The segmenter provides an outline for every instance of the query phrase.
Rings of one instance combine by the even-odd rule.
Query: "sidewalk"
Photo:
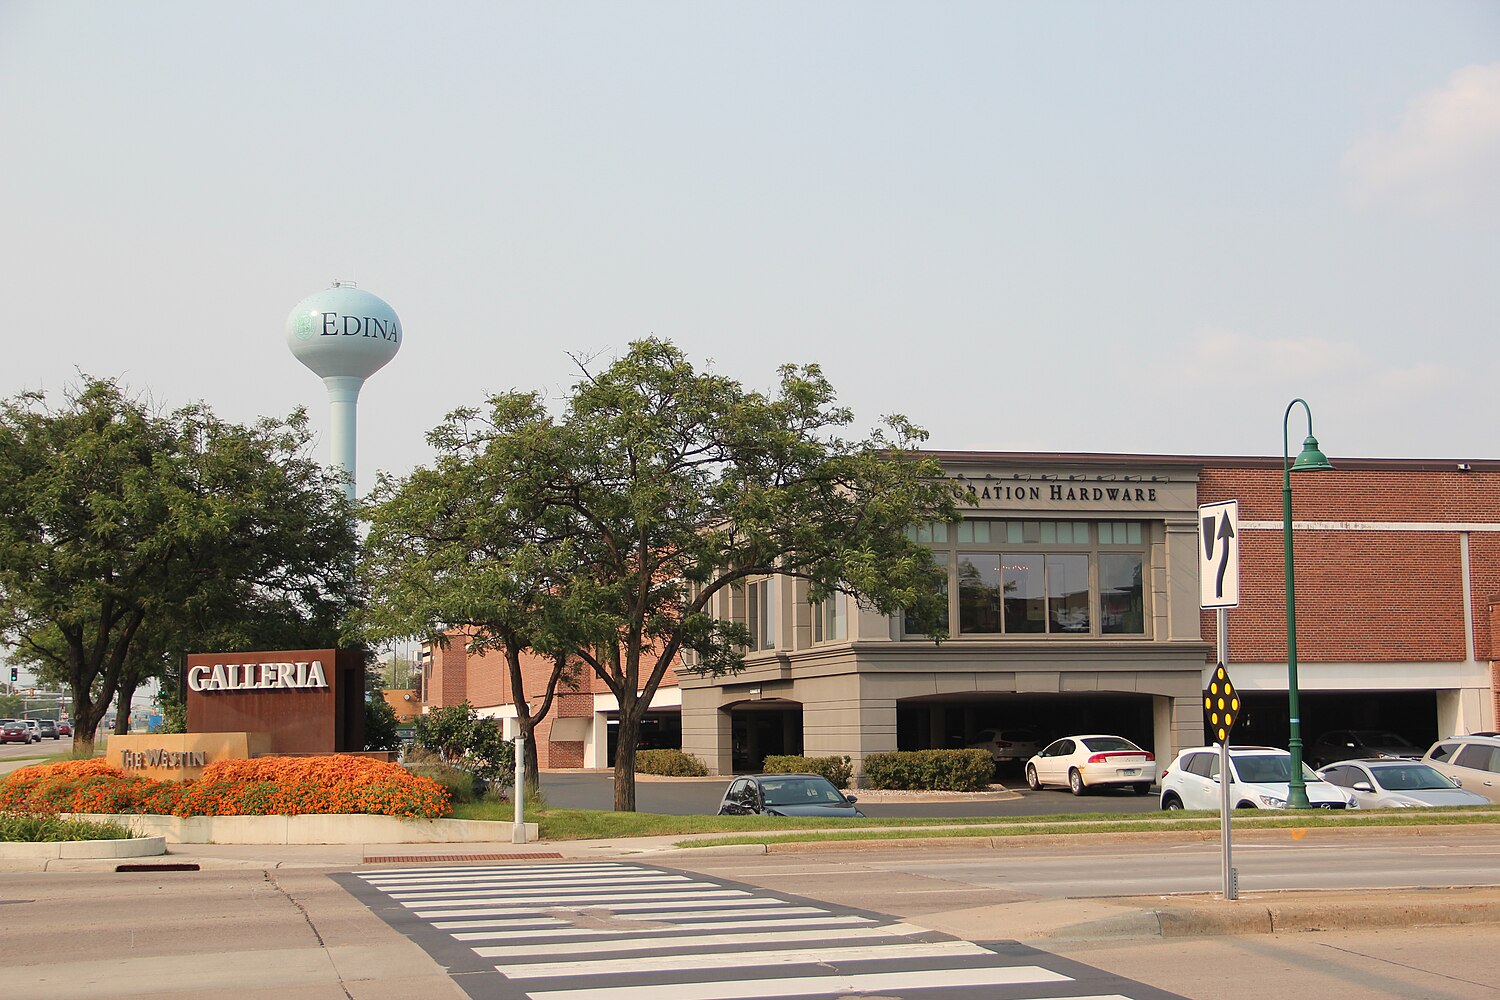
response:
[[[924,914],[915,922],[970,940],[990,940],[998,927],[1009,929],[1004,936],[1038,944],[1073,942],[1481,924],[1500,924],[1500,888],[1453,886],[1424,889],[1256,892],[1226,903],[1215,894],[1037,899],[959,908]],[[695,859],[765,853],[763,847],[686,849],[676,847],[682,835],[598,841],[548,841],[522,845],[509,843],[324,845],[170,845],[167,856],[129,861],[143,866],[196,865],[199,870],[345,870],[368,864],[523,862],[527,860],[616,859],[691,868]],[[113,872],[120,861],[53,860],[44,862],[0,862],[0,871]]]

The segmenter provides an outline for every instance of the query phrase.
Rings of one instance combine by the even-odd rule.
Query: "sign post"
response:
[[[512,843],[517,844],[527,844],[527,838],[524,820],[525,764],[525,736],[517,735],[514,741],[514,781],[513,788],[514,810]]]
[[[1223,899],[1238,899],[1238,879],[1232,857],[1232,770],[1229,745],[1234,724],[1241,712],[1238,697],[1227,672],[1228,654],[1228,609],[1239,605],[1238,503],[1234,500],[1199,506],[1201,528],[1200,547],[1200,594],[1202,607],[1216,609],[1217,639],[1216,667],[1204,699],[1205,719],[1210,738],[1220,746],[1220,778]]]

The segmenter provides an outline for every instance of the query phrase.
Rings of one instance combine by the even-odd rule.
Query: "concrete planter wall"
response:
[[[183,817],[156,815],[86,815],[77,818],[117,822],[139,834],[162,838],[172,844],[292,844],[315,845],[422,843],[455,843],[512,842],[513,823],[448,819],[404,819],[386,816],[354,814],[312,814],[295,816],[207,816]],[[536,823],[526,823],[526,840],[533,843],[539,836]]]
[[[134,838],[118,840],[95,840],[52,842],[0,843],[0,860],[26,859],[121,859],[160,856],[166,853],[165,838],[161,836],[139,836]]]

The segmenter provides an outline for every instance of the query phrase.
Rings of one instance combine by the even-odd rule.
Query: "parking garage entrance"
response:
[[[1430,690],[1411,691],[1299,691],[1299,709],[1304,747],[1308,747],[1322,735],[1335,730],[1384,731],[1395,733],[1424,750],[1440,737],[1437,728],[1437,692]],[[1231,739],[1236,743],[1286,748],[1289,740],[1289,704],[1286,692],[1243,692],[1244,711]]]
[[[777,755],[801,755],[803,751],[803,709],[800,703],[778,698],[736,703],[727,707],[731,720],[732,746],[732,768],[737,773],[753,773],[762,771],[765,757]]]
[[[990,694],[970,692],[960,697],[940,696],[902,700],[897,705],[897,741],[899,750],[960,749],[972,745],[984,730],[1033,729],[1042,745],[1060,737],[1094,733],[1122,736],[1154,752],[1153,699],[1150,695],[1119,693],[1059,694]]]

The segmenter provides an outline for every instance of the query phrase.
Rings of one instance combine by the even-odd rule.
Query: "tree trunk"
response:
[[[635,753],[641,729],[641,715],[643,706],[636,698],[630,698],[627,703],[621,705],[618,732],[618,740],[614,766],[614,811],[636,812]]]
[[[530,793],[540,788],[539,758],[534,735],[538,720],[526,715],[518,715],[517,720],[519,733],[523,738],[525,792]]]
[[[127,735],[130,731],[130,708],[133,700],[134,686],[122,682],[117,696],[115,725],[113,731],[117,735]]]

